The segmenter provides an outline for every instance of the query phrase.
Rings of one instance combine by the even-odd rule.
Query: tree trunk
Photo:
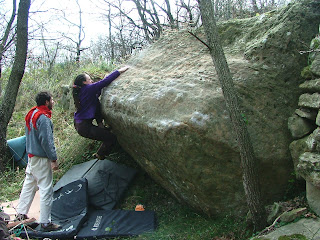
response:
[[[153,0],[150,0],[153,10],[153,12],[152,13],[150,9],[150,16],[152,20],[153,25],[155,26],[154,31],[154,40],[155,40],[159,39],[162,31],[162,27],[160,21],[157,11],[155,7],[155,4]]]
[[[76,46],[76,58],[75,59],[76,63],[78,63],[79,65],[80,61],[81,50],[80,47],[80,43],[77,43]]]
[[[257,12],[258,14],[259,10],[257,6],[256,0],[252,0],[252,4],[253,10],[256,14]]]
[[[121,58],[125,58],[126,54],[127,56],[126,42],[123,36],[123,29],[120,29],[119,31],[119,35],[121,46],[120,44],[121,50],[120,49],[121,54]]]
[[[194,21],[192,11],[190,5],[188,5],[183,1],[185,0],[180,0],[180,3],[183,8],[185,8],[185,9],[187,12],[189,17],[188,22],[189,20],[189,25],[193,27],[195,27],[197,23],[195,22]]]
[[[177,29],[178,27],[176,23],[175,25],[175,21],[172,14],[171,9],[170,2],[169,0],[165,0],[166,6],[167,6],[167,10],[165,11],[168,17],[170,27],[172,28],[170,29]]]
[[[83,49],[81,47],[82,42],[84,39],[86,37],[82,35],[84,35],[82,23],[82,10],[78,0],[76,2],[78,6],[79,10],[79,25],[77,25],[78,29],[79,29],[77,42],[76,43],[76,63],[80,64],[80,58],[81,52]]]
[[[48,77],[51,77],[52,75],[53,68],[56,61],[56,60],[58,53],[60,43],[58,42],[57,41],[56,46],[54,50],[55,51],[52,51],[53,49],[50,50],[47,45],[45,38],[43,34],[43,31],[41,31],[41,33],[42,41],[45,53],[45,56],[43,57],[45,60],[45,67],[47,67]]]
[[[1,102],[0,109],[0,169],[1,173],[5,168],[6,160],[8,156],[8,150],[7,146],[6,137],[7,127],[13,112],[20,83],[24,75],[26,59],[27,55],[28,37],[28,19],[30,4],[30,0],[20,0],[18,12],[17,23],[17,30],[16,49],[15,58],[12,69],[5,91],[4,95]]]
[[[112,38],[112,30],[111,13],[111,6],[109,2],[108,16],[109,32],[109,37],[111,57],[111,62],[113,63],[115,59],[114,42]]]
[[[213,6],[211,0],[198,0],[203,24],[208,41],[208,45],[220,83],[221,83],[224,96],[234,130],[236,135],[241,157],[241,165],[243,173],[243,183],[249,209],[252,215],[254,225],[256,230],[260,230],[266,226],[266,215],[261,196],[258,173],[256,167],[256,160],[248,131],[243,118],[240,113],[238,100],[231,73],[225,57],[223,49],[219,39],[216,23],[214,16]]]
[[[136,5],[139,16],[142,23],[142,28],[145,34],[145,37],[148,42],[151,42],[152,38],[151,36],[150,38],[150,33],[148,27],[150,24],[147,22],[145,14],[145,10],[144,9],[141,5],[140,0],[132,0],[135,4]]]
[[[215,0],[214,7],[214,15],[217,20],[219,20],[221,15],[219,14],[221,14],[220,11],[219,7],[220,3],[220,0]]]

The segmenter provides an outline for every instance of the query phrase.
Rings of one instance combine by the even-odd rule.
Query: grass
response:
[[[246,223],[241,219],[237,219],[227,216],[220,218],[209,217],[196,212],[192,209],[182,203],[180,203],[175,199],[164,189],[151,179],[145,171],[138,166],[136,162],[118,146],[109,157],[112,161],[137,169],[138,173],[120,204],[116,208],[123,209],[133,210],[137,204],[143,204],[147,210],[154,210],[157,216],[158,228],[155,233],[139,236],[135,238],[140,240],[172,239],[176,240],[191,239],[197,240],[210,239],[249,239],[251,232],[246,230]]]
[[[227,216],[223,218],[211,218],[196,212],[176,200],[160,186],[150,178],[150,176],[140,168],[137,164],[127,153],[122,150],[120,146],[116,146],[113,150],[108,159],[138,170],[137,174],[134,179],[130,184],[128,190],[123,197],[121,202],[116,206],[117,209],[134,210],[137,204],[143,204],[146,210],[151,210],[156,212],[158,229],[154,233],[141,235],[133,238],[139,240],[183,240],[192,239],[196,240],[211,239],[249,239],[251,232],[246,230],[246,223],[240,219],[235,219]],[[0,201],[11,200],[18,198],[22,185],[24,177],[24,172],[20,168],[19,172],[10,170],[0,177]],[[87,161],[91,159],[91,154],[94,153],[99,143],[95,141],[91,141],[80,155],[76,149],[77,156],[74,156],[74,164]],[[67,165],[67,161],[63,161],[60,172],[54,174],[56,182],[73,164]],[[133,239],[131,238],[120,238],[123,239]]]
[[[122,200],[115,208],[122,209],[133,210],[137,204],[143,204],[147,210],[152,210],[156,212],[158,226],[156,232],[135,237],[134,239],[142,240],[162,239],[166,240],[172,239],[176,240],[191,239],[197,240],[210,239],[247,239],[253,234],[247,230],[246,222],[242,219],[237,219],[227,216],[218,218],[205,216],[195,211],[182,203],[179,202],[160,186],[118,145],[117,145],[107,159],[137,169],[138,173],[130,185]],[[44,89],[49,90],[53,95],[56,103],[53,112],[52,120],[54,124],[54,128],[55,144],[56,144],[60,170],[54,173],[54,182],[57,182],[73,165],[93,159],[92,155],[98,148],[99,142],[80,137],[76,132],[73,126],[73,108],[63,109],[61,101],[62,95],[61,90],[61,86],[66,85],[71,85],[72,79],[67,79],[63,76],[75,76],[81,72],[89,72],[96,76],[104,76],[106,70],[111,71],[114,66],[106,64],[101,64],[97,67],[89,64],[84,64],[79,68],[72,64],[58,64],[54,70],[52,75],[48,77],[46,71],[34,70],[27,71],[20,87],[15,109],[8,127],[7,140],[24,135],[24,118],[26,113],[34,104],[34,97],[37,92]],[[0,203],[17,199],[21,190],[24,178],[24,169],[12,169],[11,164],[8,164],[7,170],[0,175]],[[71,93],[67,97],[72,104]]]

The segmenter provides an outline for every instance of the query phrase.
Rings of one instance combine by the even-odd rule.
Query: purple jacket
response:
[[[81,109],[74,113],[74,120],[94,119],[97,107],[99,103],[99,99],[98,98],[101,94],[101,90],[108,85],[120,75],[119,71],[116,70],[103,79],[95,83],[94,83],[87,85],[82,86],[80,92],[79,97],[81,108]]]

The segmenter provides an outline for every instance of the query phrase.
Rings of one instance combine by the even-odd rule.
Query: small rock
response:
[[[288,212],[284,212],[281,216],[280,219],[281,222],[288,222],[286,223],[294,221],[295,219],[307,213],[307,208],[299,208]]]

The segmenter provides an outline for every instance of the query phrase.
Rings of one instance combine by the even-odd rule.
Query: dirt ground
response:
[[[39,220],[40,212],[40,198],[39,191],[37,191],[31,206],[29,211],[28,216],[30,218],[34,218],[37,220]],[[16,208],[18,204],[19,200],[20,199],[18,199],[13,201],[2,203],[1,202],[1,207],[3,207],[3,211],[10,216],[10,220],[14,220],[16,212]]]

